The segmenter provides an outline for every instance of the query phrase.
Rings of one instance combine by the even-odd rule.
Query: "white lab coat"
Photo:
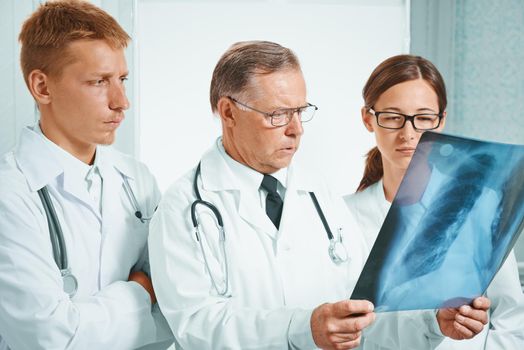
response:
[[[226,248],[229,271],[230,297],[219,296],[213,287],[190,219],[190,206],[196,198],[193,188],[194,169],[175,183],[166,193],[152,221],[149,246],[152,275],[159,304],[181,349],[308,349],[315,348],[310,329],[310,318],[313,309],[322,303],[339,301],[350,296],[363,265],[367,249],[352,217],[347,211],[341,197],[331,195],[325,185],[296,164],[289,167],[280,231],[276,229],[261,206],[258,187],[247,187],[245,181],[226,163],[224,150],[217,143],[202,157],[201,164],[201,180],[198,185],[203,199],[214,204],[222,214],[226,236]],[[225,278],[219,264],[224,261],[218,245],[218,231],[209,210],[199,209],[200,232],[205,231],[207,258],[215,279],[223,286]],[[326,232],[308,192],[315,193],[332,231],[336,233],[340,229],[350,260],[340,265],[333,264],[328,254],[329,243]],[[397,329],[383,327],[377,337],[389,344],[398,344]]]
[[[107,147],[97,147],[97,162],[103,179],[102,210],[101,216],[88,193],[83,179],[68,174],[50,150],[51,144],[30,128],[24,128],[15,151],[3,155],[0,165],[0,348],[28,349],[132,349],[158,341],[169,341],[171,336],[159,311],[152,312],[149,294],[138,283],[126,281],[131,270],[148,270],[147,247],[148,225],[140,222],[134,215],[135,210],[124,192],[122,176],[126,176],[144,215],[152,215],[160,197],[155,180],[144,165]],[[46,216],[40,199],[36,191],[47,184],[64,235],[70,268],[78,281],[78,290],[72,299],[63,291],[62,278],[53,257]],[[167,343],[158,345],[157,349],[168,347]]]
[[[486,296],[491,300],[492,305],[489,312],[490,319],[489,324],[484,327],[483,331],[472,339],[459,341],[447,338],[436,348],[440,350],[476,349],[499,350],[511,350],[524,349],[524,296],[521,290],[515,256],[512,252],[496,275],[487,290]],[[353,212],[368,245],[372,246],[378,234],[391,204],[385,199],[382,180],[363,191],[343,197],[351,212]],[[416,315],[420,311],[402,312],[401,314]]]

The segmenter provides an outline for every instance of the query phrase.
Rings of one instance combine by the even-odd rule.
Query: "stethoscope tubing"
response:
[[[67,251],[66,251],[64,238],[60,223],[59,223],[56,212],[50,198],[49,193],[47,187],[44,187],[38,190],[38,194],[43,204],[43,207],[47,218],[50,237],[51,242],[53,250],[53,256],[55,261],[57,265],[60,270],[65,270],[69,268],[68,263]]]
[[[314,192],[309,192],[310,196],[311,197],[314,204],[316,210],[322,222],[326,232],[329,240],[332,241],[334,238],[328,223],[324,214],[321,208]]]
[[[122,174],[123,180],[124,190],[130,201],[135,211],[134,215],[143,223],[152,219],[152,217],[144,217],[139,207],[138,202],[133,192],[126,176]]]
[[[229,286],[229,272],[228,261],[225,246],[225,242],[226,238],[222,216],[220,212],[216,206],[209,202],[203,200],[198,189],[198,177],[201,176],[201,163],[199,162],[196,171],[193,183],[193,188],[197,199],[192,203],[190,208],[192,224],[195,230],[195,235],[201,250],[205,266],[210,276],[213,287],[220,296],[228,296]],[[203,206],[212,211],[218,223],[219,235],[219,244],[224,262],[223,266],[221,265],[222,272],[224,273],[225,279],[225,284],[223,288],[219,288],[217,282],[213,276],[204,248],[201,235],[198,227],[197,208],[199,205]]]
[[[63,232],[54,207],[51,200],[47,186],[45,186],[37,191],[43,206],[47,219],[50,239],[53,253],[53,257],[64,281],[64,285],[74,286],[68,291],[66,291],[72,298],[76,293],[78,285],[77,279],[71,271],[68,261],[68,256]],[[123,183],[125,192],[135,211],[135,216],[143,223],[150,220],[152,217],[144,217],[139,207],[135,196],[126,178],[123,174]],[[65,281],[70,281],[67,284]]]
[[[201,162],[199,162],[194,176],[193,185],[194,192],[197,199],[191,205],[190,210],[192,223],[195,230],[195,235],[201,250],[206,268],[209,274],[213,287],[220,296],[227,296],[229,285],[229,279],[228,277],[229,271],[225,246],[225,233],[222,216],[217,207],[211,203],[202,199],[198,186],[198,177],[201,176]],[[222,254],[224,258],[224,267],[221,267],[225,276],[225,287],[221,289],[218,288],[218,284],[212,274],[209,265],[207,255],[204,250],[201,234],[198,227],[198,219],[196,213],[198,205],[204,206],[212,211],[218,223],[219,233],[219,243]],[[340,233],[338,239],[335,239],[325,216],[316,196],[313,192],[309,192],[312,201],[325,229],[329,242],[328,254],[334,264],[340,264],[344,262],[348,259]],[[339,245],[345,254],[338,254],[338,247]]]

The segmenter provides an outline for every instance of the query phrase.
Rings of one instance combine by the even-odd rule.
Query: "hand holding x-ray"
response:
[[[375,319],[375,315],[373,311],[373,304],[365,300],[343,300],[338,302],[322,304],[313,311],[311,318],[311,325],[312,335],[316,345],[322,349],[351,349],[359,346],[362,332],[363,329],[372,324]]]
[[[488,316],[487,312],[491,304],[490,300],[485,297],[479,297],[474,299],[471,305],[464,305],[458,308],[452,308],[442,309],[437,312],[437,319],[441,332],[447,337],[458,340],[469,339],[481,332],[488,321]]]

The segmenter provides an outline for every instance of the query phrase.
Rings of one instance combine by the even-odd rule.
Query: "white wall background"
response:
[[[220,132],[219,121],[212,115],[208,100],[209,83],[214,66],[223,52],[235,41],[259,39],[275,41],[293,49],[300,58],[308,86],[309,100],[320,108],[314,119],[307,124],[301,148],[297,156],[318,165],[331,179],[336,189],[346,193],[354,190],[361,176],[365,152],[373,145],[372,135],[367,133],[360,122],[361,90],[373,67],[387,56],[409,51],[409,0],[247,0],[243,1],[165,0],[91,0],[113,15],[132,36],[133,41],[126,54],[131,73],[128,91],[132,106],[119,132],[115,146],[125,152],[133,154],[149,165],[158,179],[162,190],[194,165]],[[22,23],[39,4],[41,0],[1,0],[0,5],[0,77],[4,83],[0,89],[0,154],[14,147],[21,128],[38,121],[38,113],[23,81],[19,66],[19,46],[16,40]]]
[[[297,156],[322,168],[337,189],[345,193],[354,191],[361,177],[364,163],[363,155],[375,144],[373,138],[362,125],[360,117],[361,90],[372,69],[386,57],[409,51],[409,2],[400,0],[378,1],[291,1],[170,1],[138,0],[135,45],[137,45],[138,88],[139,134],[140,142],[139,155],[157,177],[162,190],[195,165],[221,132],[219,120],[212,115],[209,103],[209,85],[215,64],[228,47],[236,41],[257,39],[275,41],[294,50],[300,59],[308,87],[308,100],[320,107],[314,119],[306,124],[301,149]]]

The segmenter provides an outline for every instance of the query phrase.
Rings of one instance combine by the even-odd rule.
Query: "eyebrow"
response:
[[[95,77],[99,77],[106,78],[114,76],[115,74],[111,72],[101,72],[103,71],[99,72],[90,73],[89,76]],[[125,71],[124,73],[116,75],[119,77],[126,76],[130,75],[129,74],[129,71]]]
[[[391,111],[400,113],[404,113],[399,108],[395,107],[387,107],[381,110],[386,111]],[[431,108],[427,108],[423,107],[425,108],[419,108],[415,111],[418,112],[424,112],[439,113],[437,112]]]
[[[299,106],[289,107],[280,106],[276,106],[272,105],[271,107],[268,107],[272,110],[270,111],[285,110],[291,110],[299,108],[307,107],[308,106],[308,102],[306,101],[305,103]]]

